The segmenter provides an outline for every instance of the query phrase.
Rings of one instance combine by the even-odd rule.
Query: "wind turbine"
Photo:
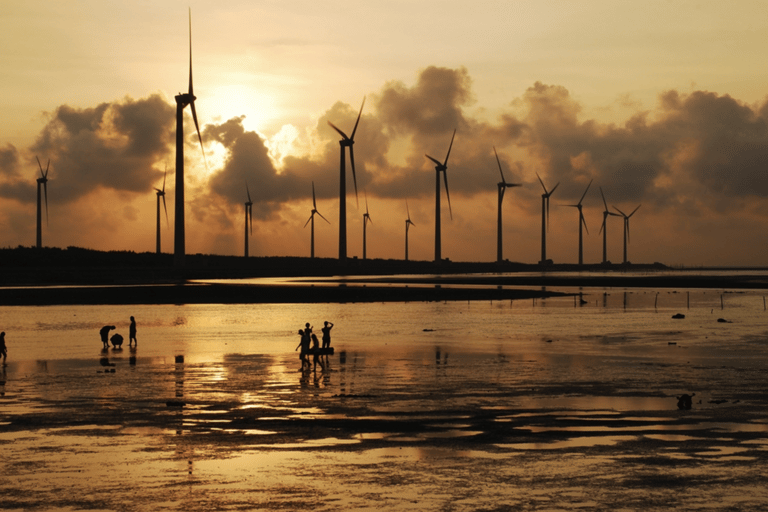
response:
[[[249,255],[249,228],[252,236],[252,209],[253,203],[249,191],[248,186],[246,181],[246,189],[247,193],[248,201],[244,203],[245,207],[245,212],[244,251],[244,256],[247,258]]]
[[[45,199],[46,221],[46,225],[48,222],[48,212],[47,189],[48,175],[50,163],[50,158],[48,161],[45,171],[43,171],[42,166],[38,157],[36,157],[38,162],[41,174],[41,178],[37,178],[37,213],[36,236],[36,248],[42,248],[42,214],[41,191],[41,184],[44,191]]]
[[[363,215],[363,259],[365,260],[367,258],[366,247],[367,249],[366,238],[366,230],[368,221],[372,222],[368,211],[367,194],[365,194],[366,211]]]
[[[603,220],[600,231],[602,232],[603,236],[603,252],[602,263],[606,265],[608,261],[607,256],[607,220],[608,216],[620,216],[619,214],[609,211],[603,192],[600,186],[600,191],[603,202],[604,203]]]
[[[559,181],[551,190],[548,191],[541,177],[536,173],[544,192],[542,195],[542,215],[541,258],[540,263],[546,263],[546,233],[549,222],[549,201],[551,196],[559,185]]]
[[[520,184],[510,183],[506,182],[503,173],[498,155],[494,146],[494,151],[501,176],[501,182],[497,183],[498,189],[498,204],[497,237],[497,262],[500,263],[503,261],[502,246],[502,203],[506,188],[509,187],[514,187],[523,186]]]
[[[408,238],[409,228],[411,225],[415,226],[415,224],[411,221],[408,206],[407,200],[406,199],[407,217],[405,224],[405,261],[408,261],[409,257],[408,250]]]
[[[360,119],[365,101],[364,97],[354,128],[349,137],[342,131],[329,121],[327,123],[343,137],[339,142],[340,146],[340,191],[339,222],[339,261],[346,261],[347,255],[346,222],[346,174],[345,147],[349,148],[351,166],[356,196],[357,201],[357,190],[353,148],[354,138]]]
[[[591,180],[586,189],[584,193],[578,203],[574,205],[566,205],[568,206],[577,208],[579,212],[579,245],[578,264],[583,266],[583,232],[582,228],[588,232],[588,231],[582,209],[582,204],[583,200],[587,193],[590,187],[593,180]]]
[[[639,209],[641,205],[639,205],[628,215],[627,215],[616,207],[614,207],[621,215],[624,219],[624,244],[623,263],[626,264],[628,263],[627,254],[627,247],[629,240],[629,220],[632,215]]]
[[[311,258],[314,258],[314,243],[315,239],[314,232],[314,215],[316,214],[320,216],[324,220],[330,224],[330,222],[317,210],[316,203],[314,184],[312,181],[313,206],[313,209],[311,210],[311,214],[309,218],[304,227],[311,222]]]
[[[162,189],[154,188],[156,192],[157,199],[156,232],[156,253],[161,255],[161,234],[160,211],[160,199],[162,196],[163,207],[165,211],[167,225],[168,223],[168,219],[166,202],[165,197],[165,186],[166,182],[167,170],[164,174],[164,177]]]
[[[205,162],[205,155],[194,102],[196,98],[193,93],[192,63],[191,28],[191,8],[189,14],[189,54],[190,58],[189,75],[189,86],[188,93],[174,96],[177,104],[176,115],[176,138],[175,213],[174,254],[174,265],[180,267],[184,265],[185,255],[185,227],[184,204],[184,146],[183,113],[185,107],[189,104],[198,135],[204,160]]]
[[[446,192],[449,208],[449,212],[452,220],[452,213],[449,194],[447,176],[447,163],[455,136],[456,130],[454,130],[450,145],[444,162],[441,162],[430,156],[425,154],[427,158],[436,164],[435,168],[436,172],[435,227],[435,263],[439,263],[442,261],[441,254],[441,226],[440,193],[440,173],[443,173]]]

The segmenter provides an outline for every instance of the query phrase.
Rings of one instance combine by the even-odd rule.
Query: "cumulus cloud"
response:
[[[99,187],[130,193],[148,191],[157,182],[162,173],[154,168],[168,158],[175,131],[175,109],[157,94],[136,101],[130,98],[110,103],[101,103],[95,107],[79,108],[63,105],[50,114],[50,119],[30,149],[31,153],[51,161],[50,186],[56,185],[56,193],[51,196],[62,202],[73,201]]]

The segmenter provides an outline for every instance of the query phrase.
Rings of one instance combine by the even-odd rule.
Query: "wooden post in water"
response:
[[[723,296],[722,293],[720,297],[721,301],[721,310],[725,309],[724,308]]]

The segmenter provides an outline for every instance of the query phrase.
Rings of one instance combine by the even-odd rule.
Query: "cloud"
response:
[[[53,112],[30,151],[42,159],[51,159],[50,187],[57,190],[51,197],[54,201],[69,202],[84,196],[99,187],[130,193],[147,192],[158,180],[161,174],[155,167],[168,158],[175,131],[175,109],[157,94],[146,98],[135,100],[128,97],[120,101],[109,103],[105,102],[90,108],[76,108],[63,104]]]

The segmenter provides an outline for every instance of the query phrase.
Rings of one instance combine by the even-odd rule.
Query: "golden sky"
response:
[[[443,194],[443,256],[458,261],[492,261],[496,258],[497,150],[507,179],[524,186],[507,190],[503,203],[505,259],[531,263],[540,260],[542,178],[549,188],[560,183],[551,200],[548,256],[557,262],[577,262],[578,212],[563,205],[576,203],[592,179],[585,201],[584,261],[599,262],[602,256],[602,187],[609,205],[628,212],[643,204],[631,220],[630,261],[681,265],[766,265],[768,229],[768,113],[764,56],[768,34],[768,4],[682,1],[447,1],[317,2],[313,1],[145,2],[62,2],[5,0],[0,11],[0,245],[35,245],[37,161],[51,161],[48,186],[49,222],[43,229],[43,245],[114,250],[154,251],[156,193],[167,165],[170,228],[163,222],[162,249],[172,251],[175,94],[186,91],[188,78],[188,11],[191,7],[194,85],[208,166],[204,165],[191,118],[187,117],[187,253],[242,254],[245,182],[254,200],[254,227],[250,255],[309,255],[309,218],[314,181],[319,210],[332,224],[316,223],[316,255],[338,256],[338,137],[327,121],[350,133],[364,96],[366,101],[354,144],[360,205],[356,203],[349,169],[347,213],[349,256],[362,256],[362,218],[366,193],[372,223],[368,225],[368,257],[403,258],[407,199],[411,215],[410,258],[429,260],[434,256],[434,166],[423,154],[444,158],[454,128],[457,132],[448,167],[452,220]],[[609,260],[622,260],[622,222],[608,218]]]

